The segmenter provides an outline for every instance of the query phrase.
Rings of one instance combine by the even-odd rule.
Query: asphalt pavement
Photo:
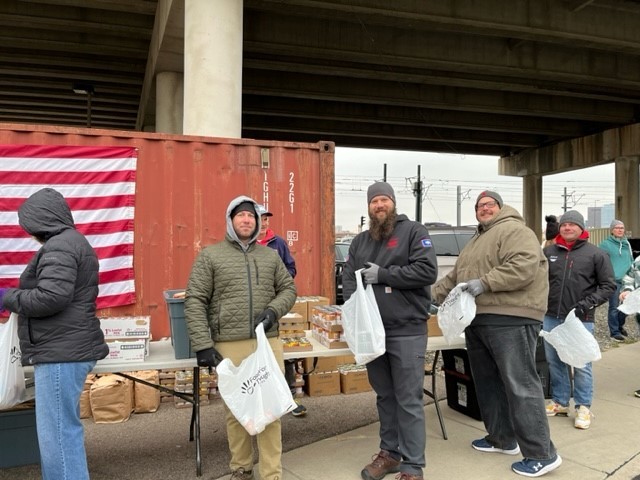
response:
[[[592,412],[596,415],[589,430],[580,430],[573,427],[574,416],[549,418],[552,438],[563,460],[562,466],[543,477],[556,480],[640,480],[640,398],[634,397],[634,391],[640,388],[640,341],[609,349],[602,354],[602,359],[594,364],[595,389]],[[510,466],[521,457],[492,453],[484,453],[472,450],[470,442],[485,435],[483,424],[448,407],[444,399],[441,404],[449,440],[443,439],[433,404],[425,406],[427,439],[425,479],[454,479],[487,480],[524,478],[512,472]],[[286,452],[283,456],[284,480],[358,480],[363,467],[378,450],[378,422]],[[393,479],[395,475],[389,474],[385,479]],[[228,475],[219,479],[229,479]]]

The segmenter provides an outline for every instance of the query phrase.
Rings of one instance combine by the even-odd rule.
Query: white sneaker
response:
[[[575,428],[582,429],[587,429],[590,427],[591,421],[594,416],[592,412],[586,407],[581,405],[580,407],[576,409],[576,416],[574,424]]]

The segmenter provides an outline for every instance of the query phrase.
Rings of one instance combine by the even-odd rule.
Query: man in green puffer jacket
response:
[[[185,307],[185,318],[192,346],[197,355],[198,365],[214,367],[224,358],[228,358],[236,365],[256,350],[255,329],[258,324],[262,323],[272,349],[283,370],[282,345],[278,338],[277,320],[290,311],[296,300],[296,290],[293,280],[276,251],[256,243],[260,228],[260,216],[256,214],[256,202],[244,195],[231,200],[226,213],[227,233],[224,240],[202,250],[194,262],[186,290]],[[253,478],[253,455],[252,438],[225,405],[228,442],[231,453],[230,467],[232,471],[231,479],[248,480]],[[280,419],[269,424],[257,437],[260,460],[260,477],[264,480],[282,480],[281,454],[282,450]]]

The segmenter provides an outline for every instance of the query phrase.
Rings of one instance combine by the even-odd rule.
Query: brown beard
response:
[[[370,220],[369,223],[369,232],[372,238],[376,241],[385,240],[391,237],[396,223],[397,213],[394,207],[389,213],[384,221],[380,222],[376,217],[369,213]]]

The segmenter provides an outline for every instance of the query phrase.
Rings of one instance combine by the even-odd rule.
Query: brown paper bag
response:
[[[117,375],[105,375],[95,381],[90,390],[90,403],[91,409],[95,423],[120,423],[128,420],[133,408],[133,400],[132,396],[133,388],[130,381]]]
[[[150,413],[158,410],[160,403],[160,391],[152,387],[136,382],[134,382],[134,388],[135,392],[134,396],[135,400],[135,404],[134,409],[135,413]],[[157,370],[146,370],[144,371],[133,372],[129,375],[155,384],[159,384],[159,374]]]
[[[80,418],[82,419],[91,417],[92,415],[90,403],[90,390],[91,386],[95,381],[97,377],[95,374],[88,374],[84,384],[79,403],[80,411]]]

